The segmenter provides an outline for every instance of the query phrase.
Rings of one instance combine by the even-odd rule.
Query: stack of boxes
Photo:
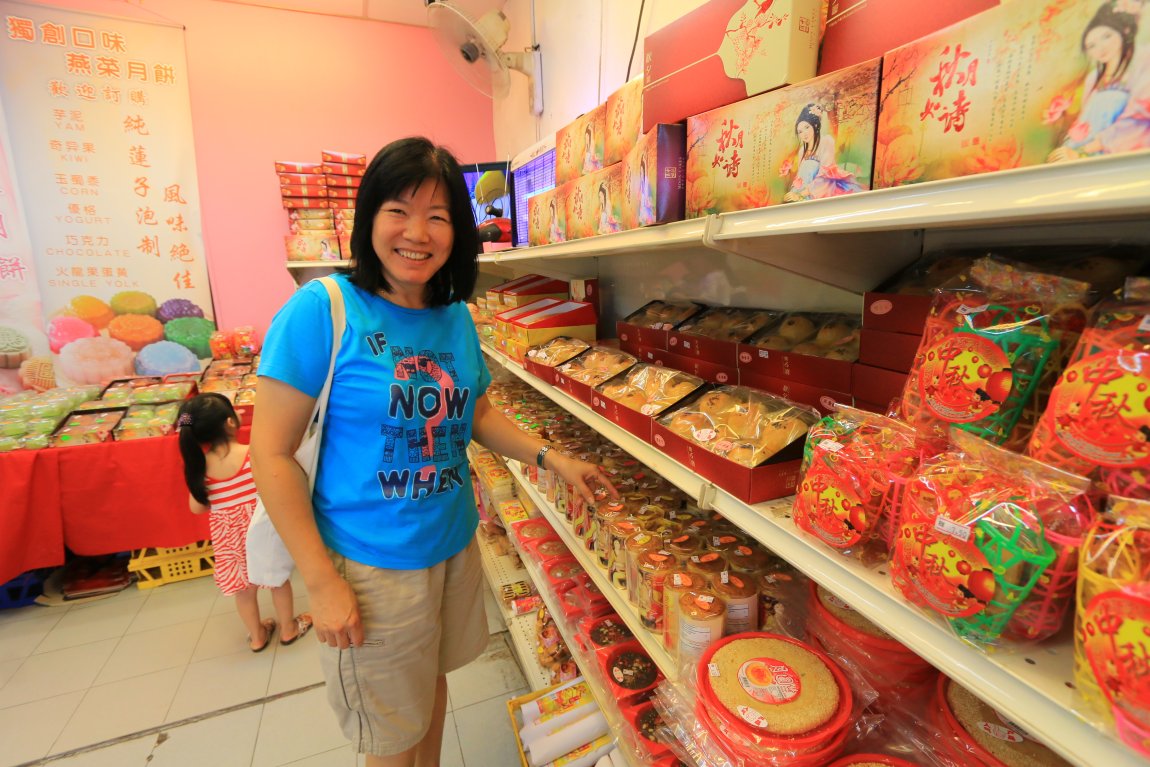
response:
[[[654,125],[643,133],[643,79],[637,77],[610,95],[607,100],[556,132],[556,188],[529,198],[529,244],[538,245],[572,240],[682,219],[683,213],[685,130],[683,125]]]
[[[592,343],[596,340],[597,307],[595,303],[570,299],[572,285],[566,282],[534,274],[530,274],[494,287],[487,292],[486,301],[488,307],[494,314],[494,343],[497,350],[522,364],[528,349],[561,336],[576,338]],[[593,281],[583,281],[577,292],[588,297],[594,292]],[[592,283],[592,289],[587,292],[586,283]]]
[[[276,161],[275,166],[280,186],[283,206],[288,212],[290,233],[284,237],[288,261],[335,261],[351,259],[350,241],[356,192],[366,169],[366,155],[341,152],[322,151],[321,162]]]

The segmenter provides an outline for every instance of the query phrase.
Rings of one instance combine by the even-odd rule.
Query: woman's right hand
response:
[[[318,586],[309,584],[309,608],[313,621],[313,627],[319,640],[331,647],[342,649],[362,646],[364,639],[364,635],[357,598],[352,588],[344,578],[334,575]]]

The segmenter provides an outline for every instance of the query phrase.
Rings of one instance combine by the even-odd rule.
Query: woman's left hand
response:
[[[613,498],[618,498],[618,492],[606,475],[602,468],[597,465],[570,457],[555,450],[551,450],[547,455],[544,461],[546,468],[556,473],[567,482],[572,485],[588,504],[596,503],[593,490],[597,487],[604,487]]]

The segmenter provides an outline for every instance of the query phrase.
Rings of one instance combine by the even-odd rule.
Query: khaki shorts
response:
[[[329,551],[338,572],[350,583],[358,598],[366,638],[362,647],[341,650],[321,644],[321,663],[329,700],[343,732],[359,753],[386,756],[402,752],[416,745],[425,735],[431,723],[437,677],[468,664],[485,650],[488,640],[478,545],[474,540],[461,553],[430,568],[419,570],[395,570],[370,567]]]

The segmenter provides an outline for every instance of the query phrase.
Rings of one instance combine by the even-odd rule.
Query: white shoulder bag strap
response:
[[[346,325],[345,307],[342,293],[338,285],[332,277],[324,277],[319,280],[327,290],[331,306],[332,334],[333,340],[328,369],[323,387],[316,401],[315,407],[309,421],[309,427],[296,454],[297,461],[304,460],[301,464],[309,478],[309,489],[314,489],[320,446],[337,356],[341,347],[342,335]],[[307,447],[311,447],[311,453],[307,454]]]
[[[248,579],[253,584],[277,588],[287,581],[294,566],[291,556],[271,520],[261,499],[258,499],[248,528],[245,547]],[[300,444],[294,455],[295,459],[308,476],[309,495],[314,491],[318,462],[319,450],[336,360],[346,323],[345,307],[342,294],[337,283],[329,277],[321,278],[331,300],[331,307],[333,342],[326,378]]]

